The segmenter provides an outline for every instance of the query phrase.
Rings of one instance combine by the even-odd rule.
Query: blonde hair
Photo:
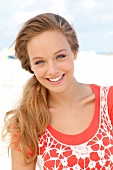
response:
[[[38,142],[39,138],[46,128],[49,123],[50,119],[50,117],[48,109],[47,98],[48,90],[43,86],[39,83],[34,74],[27,83],[25,87],[24,88],[22,98],[18,107],[17,108],[6,113],[5,122],[3,133],[3,139],[9,132],[11,135],[11,141],[9,147],[11,146],[17,148],[22,151],[25,159],[25,163],[29,163],[36,159],[38,152],[39,147],[38,146]],[[16,57],[20,60],[22,68],[30,72],[30,73],[34,73],[33,72],[30,67],[30,63],[28,54],[27,49],[27,43],[35,36],[40,34],[45,31],[52,30],[60,31],[66,38],[69,43],[72,50],[77,51],[79,47],[77,38],[76,34],[74,30],[67,20],[66,20],[62,17],[56,14],[49,13],[45,13],[36,16],[27,21],[23,26],[19,32],[16,39],[15,44],[15,53]],[[13,115],[11,116],[8,115]]]

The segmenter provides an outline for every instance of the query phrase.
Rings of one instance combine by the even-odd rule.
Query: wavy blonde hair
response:
[[[32,162],[34,160],[36,161],[37,156],[39,147],[38,146],[38,142],[39,138],[46,128],[49,123],[50,119],[50,115],[49,114],[47,101],[48,91],[45,87],[40,84],[36,78],[34,74],[28,81],[26,85],[23,90],[23,94],[20,102],[18,107],[17,108],[6,113],[5,120],[5,122],[3,132],[3,139],[8,135],[6,134],[11,134],[11,138],[9,148],[11,147],[15,147],[17,149],[22,151],[25,159],[25,162],[28,163]],[[66,38],[70,46],[73,51],[78,51],[79,46],[76,34],[73,28],[69,23],[69,22],[62,17],[57,14],[47,13],[43,13],[32,18],[25,23],[19,32],[16,39],[15,44],[15,56],[20,60],[22,68],[28,71],[33,74],[33,72],[30,67],[30,63],[29,56],[27,50],[27,43],[35,36],[40,34],[45,31],[52,30],[60,31]]]

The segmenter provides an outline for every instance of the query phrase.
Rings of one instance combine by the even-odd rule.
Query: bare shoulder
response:
[[[83,94],[83,98],[87,100],[94,100],[95,98],[95,94],[93,90],[92,89],[89,84],[85,84],[81,83],[79,84],[81,87],[81,93]]]
[[[21,170],[19,169],[24,170],[35,170],[35,163],[33,162],[29,164],[26,165],[24,161],[24,158],[22,152],[19,151],[14,149],[11,149],[11,153],[12,165],[12,170]]]

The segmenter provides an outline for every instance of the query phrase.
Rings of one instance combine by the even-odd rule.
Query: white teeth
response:
[[[49,80],[53,82],[55,82],[59,81],[62,77],[64,75],[61,76],[56,78],[50,79]]]

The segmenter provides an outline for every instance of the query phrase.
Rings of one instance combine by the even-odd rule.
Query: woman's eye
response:
[[[35,64],[35,65],[40,64],[44,64],[44,61],[42,60],[38,60],[40,61],[36,61]]]
[[[57,59],[62,58],[66,57],[64,56],[66,55],[59,55],[58,54]]]

